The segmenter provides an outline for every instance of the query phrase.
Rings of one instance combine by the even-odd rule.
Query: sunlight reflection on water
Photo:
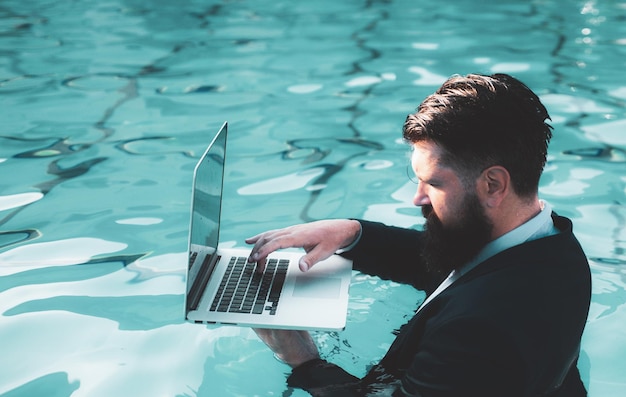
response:
[[[594,284],[591,310],[579,366],[592,397],[621,397],[626,389],[623,375],[626,353],[626,198],[623,65],[626,9],[618,3],[506,2],[491,5],[488,12],[475,12],[475,4],[456,0],[438,4],[435,14],[412,1],[352,2],[155,2],[119,0],[103,3],[4,0],[0,12],[0,45],[6,58],[0,64],[0,93],[4,111],[0,144],[0,338],[3,355],[12,365],[0,371],[0,395],[31,396],[46,390],[73,396],[303,396],[284,385],[285,369],[247,328],[197,326],[182,321],[190,185],[194,163],[222,121],[229,120],[229,149],[223,213],[225,242],[232,247],[262,230],[326,217],[360,217],[406,227],[421,226],[420,210],[410,204],[416,186],[407,179],[408,148],[400,138],[405,116],[452,73],[509,72],[536,90],[550,111],[555,132],[539,194],[570,219],[591,263]],[[323,354],[359,376],[384,354],[397,330],[422,300],[423,294],[401,285],[355,273],[346,331],[314,334]]]

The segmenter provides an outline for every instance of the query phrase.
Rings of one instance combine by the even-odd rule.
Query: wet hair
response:
[[[441,165],[452,168],[467,181],[474,181],[485,168],[496,165],[504,167],[510,173],[513,190],[521,197],[529,197],[537,193],[540,177],[546,162],[548,144],[552,136],[552,127],[545,122],[551,118],[536,94],[518,80],[506,74],[482,75],[471,74],[466,76],[452,76],[433,94],[427,97],[419,106],[416,112],[407,116],[403,129],[404,139],[412,143],[428,140],[442,148]]]

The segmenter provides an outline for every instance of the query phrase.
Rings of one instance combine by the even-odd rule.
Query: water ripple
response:
[[[56,82],[53,76],[47,75],[19,75],[8,79],[0,80],[0,94],[32,94],[40,91],[44,91],[54,86]]]
[[[14,208],[19,207],[30,204],[39,200],[45,196],[39,192],[29,192],[27,193],[22,193],[4,196],[0,196],[0,211]]]
[[[21,230],[0,231],[0,249],[6,248],[16,244],[20,244],[25,242],[39,238],[42,235],[40,231],[36,229],[25,229]],[[6,218],[0,222],[0,224],[6,222]]]
[[[124,243],[108,241],[100,238],[80,237],[70,239],[47,242],[35,243],[20,246],[4,252],[0,253],[0,263],[4,264],[0,268],[0,272],[4,272],[8,270],[7,266],[15,266],[18,268],[24,266],[35,268],[51,266],[68,266],[87,262],[96,256],[104,254],[124,250],[128,245]]]

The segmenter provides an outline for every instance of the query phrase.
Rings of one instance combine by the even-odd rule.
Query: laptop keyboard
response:
[[[209,311],[240,313],[262,314],[267,311],[270,315],[275,315],[278,305],[288,266],[289,260],[268,259],[264,273],[256,273],[256,264],[248,263],[246,257],[232,257],[229,262],[228,266]]]

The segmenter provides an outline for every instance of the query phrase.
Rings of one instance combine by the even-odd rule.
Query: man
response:
[[[538,199],[538,186],[551,136],[548,113],[536,95],[522,83],[506,74],[453,76],[419,106],[417,112],[408,116],[403,128],[404,138],[412,144],[412,167],[419,182],[413,203],[421,208],[426,221],[423,231],[403,229],[365,221],[347,220],[326,220],[267,232],[246,240],[254,246],[249,260],[264,266],[267,255],[278,248],[301,247],[306,251],[299,264],[302,272],[339,250],[353,261],[356,270],[407,284],[426,291],[427,297],[413,318],[402,329],[384,358],[361,380],[322,359],[307,331],[255,330],[261,339],[287,364],[294,368],[287,384],[307,390],[314,396],[364,396],[368,395],[501,397],[524,396],[586,396],[576,365],[590,301],[590,273],[586,257],[573,234],[571,221],[552,212],[548,204]]]

